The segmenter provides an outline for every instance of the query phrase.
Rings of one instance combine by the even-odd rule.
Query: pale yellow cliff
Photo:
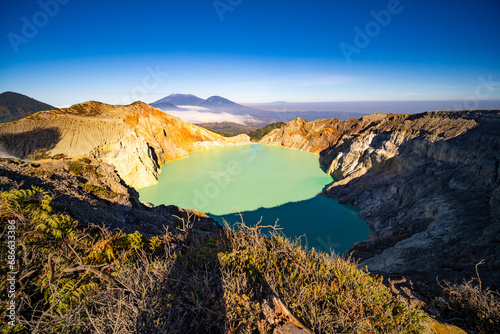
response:
[[[68,156],[85,155],[99,159],[114,166],[122,179],[133,188],[140,188],[157,183],[159,167],[166,162],[186,157],[189,152],[250,142],[247,136],[226,138],[207,130],[190,124],[141,102],[136,102],[127,106],[114,106],[94,101],[90,101],[63,109],[38,112],[15,122],[0,124],[0,143],[4,148],[4,154],[25,159],[37,149],[47,149],[50,155],[63,154]]]

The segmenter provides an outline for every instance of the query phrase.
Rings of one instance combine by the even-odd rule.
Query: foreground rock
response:
[[[127,106],[116,106],[90,101],[67,108],[40,112],[11,123],[0,124],[0,147],[4,147],[4,153],[24,160],[36,150],[45,149],[52,155],[63,154],[70,156],[85,155],[99,159],[114,166],[123,180],[129,185],[135,188],[140,188],[156,183],[161,165],[168,161],[186,157],[189,152],[242,143],[249,143],[249,138],[245,136],[226,138],[202,128],[190,124],[141,102],[136,102]]]
[[[430,318],[429,317],[429,321],[425,322],[424,325],[424,334],[467,334],[465,331],[455,326],[448,324],[439,322],[434,319]]]
[[[27,162],[11,159],[0,159],[0,190],[5,191],[14,188],[29,189],[33,186],[40,187],[53,195],[52,203],[54,207],[63,211],[79,221],[79,225],[84,227],[93,224],[121,230],[127,233],[138,231],[145,236],[158,235],[164,233],[166,229],[170,231],[176,231],[183,228],[185,224],[194,224],[194,231],[202,235],[207,231],[220,229],[219,224],[205,215],[191,210],[185,210],[172,205],[168,206],[161,205],[157,207],[139,202],[137,192],[122,181],[115,171],[114,167],[94,159],[76,157],[59,160],[41,160],[34,162]]]
[[[413,115],[391,114],[378,114],[342,122],[335,120],[324,120],[307,123],[299,119],[263,138],[262,143],[275,144],[311,152],[320,152],[320,161],[325,171],[339,180],[323,193],[340,201],[361,208],[360,216],[367,220],[371,232],[367,240],[354,245],[353,251],[371,271],[387,274],[406,275],[421,282],[432,284],[437,278],[458,281],[475,277],[475,265],[484,259],[486,263],[478,269],[484,284],[499,290],[500,245],[500,111],[470,111],[448,112],[444,111]]]

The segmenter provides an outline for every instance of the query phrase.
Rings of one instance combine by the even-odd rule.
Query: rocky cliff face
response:
[[[300,118],[298,118],[288,123],[284,128],[274,130],[260,140],[260,143],[265,144],[280,145],[286,147],[314,153],[318,153],[335,144],[342,135],[341,129],[343,123],[335,119],[319,120],[307,122]]]
[[[62,109],[39,112],[15,122],[0,124],[0,144],[9,155],[24,159],[38,149],[48,149],[50,154],[64,154],[68,156],[85,155],[99,159],[107,163],[114,165],[120,176],[128,185],[139,188],[156,183],[161,165],[168,161],[186,157],[189,152],[240,143],[249,143],[249,137],[225,138],[202,128],[190,124],[141,102],[136,102],[127,106],[113,106],[93,101]]]
[[[307,123],[298,119],[264,137],[261,143],[276,144],[311,152],[320,152],[320,161],[326,171],[338,180],[324,193],[343,203],[353,205],[361,209],[360,216],[367,220],[371,232],[367,240],[354,245],[353,251],[371,271],[387,274],[397,273],[409,275],[423,282],[433,282],[438,275],[440,279],[460,279],[475,276],[474,265],[483,259],[487,263],[479,269],[483,281],[496,289],[500,288],[498,274],[500,260],[500,111],[469,111],[449,112],[443,111],[413,115],[391,114],[377,114],[347,121],[325,120]]]

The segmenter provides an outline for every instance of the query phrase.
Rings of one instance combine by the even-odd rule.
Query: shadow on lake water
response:
[[[310,199],[297,202],[291,202],[272,208],[260,208],[256,210],[240,212],[246,225],[253,226],[262,219],[261,225],[272,225],[278,220],[279,225],[286,236],[292,238],[304,236],[301,241],[302,245],[309,249],[313,247],[317,250],[328,252],[332,250],[337,254],[342,254],[351,248],[355,242],[365,240],[369,231],[366,222],[357,216],[358,210],[350,206],[342,205],[330,198],[318,195]],[[241,221],[239,212],[225,215],[208,214],[222,224],[224,218],[231,225]]]

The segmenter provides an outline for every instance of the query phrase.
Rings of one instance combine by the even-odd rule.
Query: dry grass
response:
[[[346,259],[313,251],[305,252],[297,242],[288,240],[273,227],[274,231],[267,237],[263,238],[260,227],[249,227],[241,223],[236,230],[226,227],[226,239],[229,243],[230,252],[218,254],[222,269],[228,322],[231,331],[271,333],[270,321],[265,312],[263,300],[269,303],[274,296],[278,297],[298,320],[315,333],[420,333],[421,313],[415,309],[397,301],[379,279],[357,269],[356,264]]]
[[[276,230],[263,236],[262,226],[249,227],[242,223],[235,229],[228,227],[224,231],[202,232],[189,221],[183,222],[182,228],[148,239],[137,233],[111,232],[102,228],[80,230],[72,218],[55,212],[50,205],[50,196],[38,189],[28,191],[14,190],[0,194],[0,210],[3,235],[8,219],[15,219],[17,224],[19,275],[22,284],[17,297],[20,320],[16,328],[1,327],[2,331],[40,333],[271,333],[276,327],[291,321],[300,324],[316,333],[419,333],[422,316],[421,312],[397,301],[379,279],[357,269],[355,264],[347,260],[325,254],[304,251],[297,243],[288,240]],[[6,310],[5,286],[2,282],[0,316],[4,317]],[[5,275],[7,268],[2,262],[1,274]]]
[[[478,270],[478,266],[484,262],[481,262],[476,265],[477,278],[458,284],[445,283],[443,287],[444,297],[440,299],[440,303],[445,305],[448,314],[454,317],[454,320],[469,327],[473,332],[488,334],[500,333],[500,294],[487,288],[483,288]]]

